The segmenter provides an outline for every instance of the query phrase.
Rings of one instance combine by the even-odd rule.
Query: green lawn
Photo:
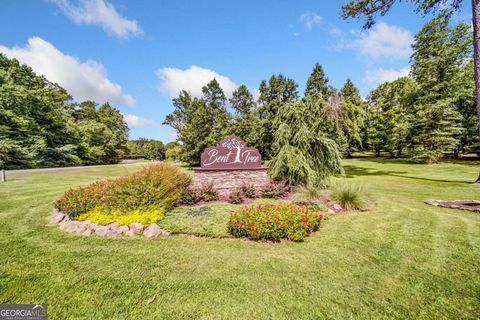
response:
[[[10,177],[8,182],[0,185],[0,303],[47,303],[50,319],[379,319],[385,318],[408,319],[480,319],[480,214],[433,207],[422,204],[425,199],[480,199],[480,187],[469,184],[478,174],[478,163],[448,163],[436,165],[414,165],[397,161],[360,159],[344,161],[348,180],[363,184],[376,204],[372,211],[338,215],[324,223],[319,231],[302,243],[284,242],[277,244],[258,243],[245,240],[174,236],[154,240],[86,238],[66,233],[47,225],[52,208],[51,203],[70,187],[88,183],[96,179],[116,176],[139,168],[139,164],[20,174]]]

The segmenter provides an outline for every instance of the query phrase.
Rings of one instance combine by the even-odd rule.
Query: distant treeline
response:
[[[65,89],[41,76],[34,73],[30,67],[21,64],[16,60],[0,55],[0,168],[8,169],[117,163],[123,158],[127,150],[126,145],[129,129],[120,112],[106,103],[98,107],[94,102],[88,101],[80,103],[73,103],[72,98]]]
[[[125,157],[129,159],[163,160],[175,161],[180,160],[181,153],[183,152],[181,145],[177,142],[170,142],[165,144],[161,141],[152,139],[140,138],[137,140],[129,140],[127,143],[128,154]]]

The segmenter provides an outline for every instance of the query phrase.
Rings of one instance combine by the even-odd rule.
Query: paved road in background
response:
[[[94,166],[84,166],[66,167],[44,168],[31,169],[11,170],[5,170],[6,174],[6,176],[10,175],[27,173],[38,172],[57,172],[65,170],[75,169],[88,168],[95,168],[107,166],[112,166],[110,165],[98,165]],[[118,164],[114,164],[116,165],[135,164],[133,163],[145,162],[149,162],[145,160],[124,160]]]

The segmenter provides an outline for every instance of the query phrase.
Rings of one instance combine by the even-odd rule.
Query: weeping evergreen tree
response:
[[[341,156],[336,143],[321,130],[321,115],[325,105],[325,101],[319,93],[311,93],[304,100],[285,103],[279,109],[274,121],[274,125],[277,129],[274,136],[273,149],[275,155],[269,163],[269,175],[275,180],[287,181],[291,185],[302,184],[312,186],[321,186],[330,176],[342,174]]]

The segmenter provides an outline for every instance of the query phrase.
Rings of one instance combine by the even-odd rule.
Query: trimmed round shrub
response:
[[[266,205],[245,207],[242,211],[235,213],[231,215],[227,224],[228,233],[236,237],[246,237],[252,240],[258,240],[262,239],[278,241],[285,238],[294,241],[301,241],[312,232],[317,231],[323,218],[323,214],[292,204],[279,204],[273,205]]]
[[[187,187],[191,182],[191,178],[179,168],[172,164],[160,163],[147,166],[132,174],[114,179],[107,180],[96,182],[87,186],[68,190],[54,205],[58,210],[63,212],[72,218],[76,218],[81,215],[90,212],[94,210],[103,214],[120,215],[127,215],[134,212],[154,210],[157,209],[167,210],[171,209],[178,200],[183,189]]]

